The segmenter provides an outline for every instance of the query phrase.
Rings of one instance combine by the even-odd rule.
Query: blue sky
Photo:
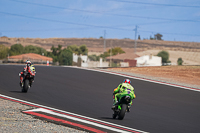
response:
[[[162,40],[175,41],[200,42],[200,0],[121,0],[0,0],[0,36],[32,38],[50,38],[54,37],[63,38],[99,38],[100,36],[104,36],[104,31],[106,31],[106,38],[116,38],[121,39],[126,38],[135,39],[135,27],[138,26],[137,31],[137,35],[140,35],[141,39],[148,39],[155,34],[159,33],[163,35]]]

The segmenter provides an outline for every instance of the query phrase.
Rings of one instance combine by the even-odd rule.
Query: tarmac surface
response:
[[[23,66],[0,65],[0,94],[43,105],[78,114],[109,122],[144,131],[155,133],[167,133],[171,132],[182,133],[186,133],[190,132],[195,133],[200,133],[200,127],[199,125],[200,121],[200,107],[199,100],[200,102],[199,92],[184,89],[160,84],[153,83],[135,79],[131,79],[133,85],[135,89],[136,98],[133,102],[131,112],[126,114],[124,120],[112,119],[112,112],[111,108],[112,104],[112,95],[113,89],[117,87],[119,83],[123,81],[125,77],[98,72],[66,67],[56,67],[36,66],[36,75],[34,84],[28,91],[28,93],[21,93],[21,89],[19,86],[19,80],[18,73],[23,70]]]

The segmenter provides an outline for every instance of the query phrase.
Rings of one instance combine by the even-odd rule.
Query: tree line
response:
[[[162,39],[163,35],[159,33],[155,34],[153,38],[150,34],[150,38],[149,39],[152,40],[164,40]],[[141,40],[141,38],[139,34],[138,36],[138,40]],[[143,39],[143,40],[147,40],[145,39]],[[148,37],[147,39],[148,40]]]
[[[15,44],[11,46],[10,49],[7,47],[3,45],[0,45],[0,59],[3,59],[7,57],[7,56],[11,56],[23,54],[30,53],[34,53],[42,55],[42,54],[46,56],[47,55],[47,51],[45,49],[35,46],[30,45],[26,46],[25,47],[20,44]]]
[[[58,45],[58,47],[57,48],[53,46],[51,47],[51,51],[53,52],[47,52],[47,56],[50,57],[54,58],[53,59],[53,62],[59,62],[60,65],[72,65],[73,59],[73,53],[74,53],[78,55],[87,55],[88,53],[88,47],[87,49],[86,45],[81,45],[80,47],[75,45],[66,46],[68,47],[63,49],[62,50],[62,45]]]
[[[59,62],[60,65],[72,65],[73,57],[73,53],[80,55],[80,54],[87,55],[88,51],[86,45],[82,45],[79,47],[75,45],[71,45],[66,48],[64,48],[63,50],[62,45],[58,45],[58,47],[52,46],[51,48],[51,52],[47,51],[44,49],[40,47],[36,46],[29,45],[24,47],[20,44],[14,44],[9,48],[3,45],[0,45],[0,59],[4,59],[8,57],[8,56],[21,55],[19,54],[33,53],[42,55],[53,58],[53,62]]]
[[[88,49],[86,46],[86,45],[77,46],[75,45],[71,45],[66,48],[62,48],[62,45],[59,45],[56,47],[53,45],[50,52],[40,47],[36,46],[29,45],[24,47],[20,44],[14,44],[9,48],[3,45],[0,45],[0,59],[4,59],[8,57],[8,56],[21,55],[19,54],[33,53],[42,55],[53,58],[53,62],[55,63],[57,62],[61,65],[72,65],[73,59],[73,53],[74,53],[78,55],[87,55],[88,53]],[[89,55],[88,58],[92,61],[99,61],[101,57],[102,58],[105,60],[106,57],[115,55],[125,53],[120,47],[117,47],[110,49],[98,56],[96,55]],[[171,61],[169,61],[169,53],[166,51],[161,51],[156,55],[162,58],[162,63],[171,63]],[[183,61],[182,58],[178,58],[177,63],[178,65],[182,65]]]

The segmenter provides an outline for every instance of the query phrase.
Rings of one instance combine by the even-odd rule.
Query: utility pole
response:
[[[135,33],[135,41],[134,52],[136,55],[137,42],[137,30],[138,26],[136,24],[136,28],[134,29]]]
[[[111,48],[110,51],[110,68],[112,66],[111,63]]]
[[[110,67],[112,67],[112,63],[111,65],[112,61],[112,55],[111,57],[112,51],[112,43],[111,41],[111,45],[110,54]]]
[[[104,30],[104,51],[105,53],[106,45],[106,30]]]

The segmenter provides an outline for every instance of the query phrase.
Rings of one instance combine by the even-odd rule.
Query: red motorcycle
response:
[[[21,91],[26,93],[31,86],[33,81],[33,79],[31,75],[29,74],[31,73],[25,72],[23,74],[23,81],[21,85],[22,89],[23,90]],[[19,75],[20,77],[20,74]]]

